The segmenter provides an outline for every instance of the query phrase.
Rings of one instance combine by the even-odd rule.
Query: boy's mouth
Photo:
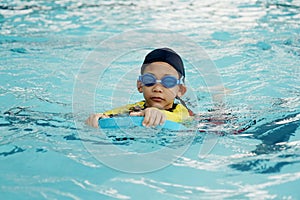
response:
[[[151,97],[151,100],[155,102],[160,102],[164,100],[163,98],[157,97]]]

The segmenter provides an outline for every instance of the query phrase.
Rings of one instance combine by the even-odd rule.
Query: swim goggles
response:
[[[155,85],[156,83],[160,83],[166,88],[171,88],[179,84],[183,84],[183,78],[177,79],[176,77],[169,75],[164,76],[161,80],[156,79],[156,77],[154,75],[150,74],[144,74],[139,76],[138,80],[142,82],[143,85],[149,87]]]

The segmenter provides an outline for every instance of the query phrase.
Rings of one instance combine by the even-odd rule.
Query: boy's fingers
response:
[[[162,114],[160,110],[156,109],[146,109],[145,112],[145,117],[143,123],[144,126],[148,127],[152,126],[155,127],[159,125],[164,123],[165,119],[165,115],[163,113]]]
[[[92,126],[96,128],[98,128],[99,127],[98,122],[98,121],[101,116],[102,115],[96,114],[94,116],[93,114],[91,121],[92,119]]]
[[[162,116],[161,118],[161,115],[157,115],[155,118],[155,119],[152,125],[156,127],[157,126],[160,124]]]
[[[161,118],[162,118],[162,114],[158,111],[155,110],[153,113],[152,121],[150,125],[150,126],[154,126],[155,127],[160,124]]]
[[[144,116],[144,112],[140,111],[136,112],[132,112],[131,111],[130,116]]]
[[[157,117],[158,117],[156,113],[152,113],[152,116],[149,118],[148,127],[153,126],[155,126],[155,124]]]
[[[92,126],[93,127],[97,128],[99,127],[98,122],[99,118],[103,116],[103,114],[99,113],[95,114],[94,114],[89,117],[86,121],[85,123],[88,125]]]
[[[166,120],[166,116],[163,114],[162,113],[159,121],[157,125],[163,125],[164,124]]]
[[[164,124],[166,120],[166,116],[164,115],[162,115],[162,117],[160,121],[160,125],[163,125]]]
[[[153,127],[164,124],[166,117],[159,109],[155,108],[150,108],[137,112],[132,112],[131,111],[130,116],[144,116],[144,121],[143,119],[142,125],[146,127],[155,126]]]
[[[144,112],[144,119],[142,124],[144,124],[142,125],[148,127],[149,125],[150,116],[149,109],[146,109]]]
[[[93,127],[98,128],[99,127],[98,122],[98,120],[94,120],[93,124],[94,122]]]

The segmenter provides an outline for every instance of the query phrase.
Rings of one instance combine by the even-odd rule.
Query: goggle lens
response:
[[[182,79],[178,80],[176,77],[169,75],[164,76],[161,80],[157,80],[155,76],[151,74],[146,74],[139,76],[139,82],[140,80],[143,84],[145,86],[149,87],[155,85],[157,83],[161,83],[164,87],[169,88],[175,87],[178,84],[182,84]]]

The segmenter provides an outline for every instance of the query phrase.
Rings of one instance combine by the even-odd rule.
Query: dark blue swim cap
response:
[[[173,50],[169,48],[160,48],[152,51],[148,54],[147,54],[143,63],[143,65],[149,64],[155,62],[165,62],[169,64],[174,67],[179,74],[184,77],[185,77],[185,72],[183,62],[180,56]],[[143,68],[142,69],[143,71]]]

